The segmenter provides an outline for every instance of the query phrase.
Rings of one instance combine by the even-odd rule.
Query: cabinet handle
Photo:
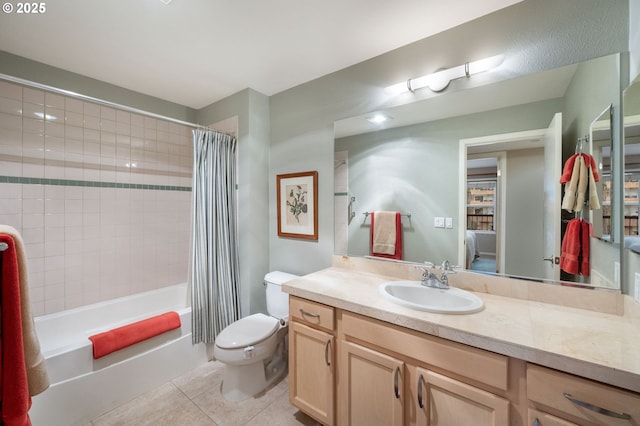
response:
[[[574,398],[570,393],[563,393],[564,397],[573,403],[577,405],[588,409],[603,415],[620,419],[629,420],[631,419],[631,415],[624,413],[619,413],[602,408],[580,400]]]
[[[418,387],[417,394],[418,402],[420,409],[424,408],[423,393],[423,388],[424,378],[422,374],[420,374],[418,382]]]
[[[400,399],[399,387],[398,384],[400,372],[400,368],[398,367],[396,367],[394,377],[394,392],[396,399]]]
[[[325,362],[327,366],[331,366],[331,363],[329,359],[329,351],[331,344],[331,340],[328,340],[325,346]]]
[[[303,317],[320,318],[320,316],[319,314],[315,314],[304,311],[301,307],[300,310],[300,312]]]

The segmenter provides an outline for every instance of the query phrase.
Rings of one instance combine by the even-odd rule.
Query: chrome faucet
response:
[[[443,289],[448,289],[449,287],[448,282],[447,271],[443,271],[440,278],[432,272],[426,270],[423,272],[421,284],[425,286],[434,288]]]
[[[441,264],[442,273],[440,277],[425,268],[423,271],[421,284],[425,286],[440,289],[449,289],[448,280],[448,273],[455,273],[448,260],[446,260]]]

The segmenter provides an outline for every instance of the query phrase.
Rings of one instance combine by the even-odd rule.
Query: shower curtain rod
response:
[[[14,83],[51,92],[58,94],[75,98],[80,100],[92,102],[101,105],[116,108],[124,111],[167,121],[195,128],[201,128],[229,135],[234,136],[225,132],[220,131],[205,125],[194,123],[184,121],[128,106],[105,100],[58,88],[8,75],[0,73],[0,79]]]

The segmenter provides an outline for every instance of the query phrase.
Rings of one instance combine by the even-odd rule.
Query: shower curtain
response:
[[[218,333],[228,325],[239,319],[239,303],[238,290],[239,280],[238,251],[237,246],[235,181],[236,175],[236,138],[226,134],[209,130],[193,130],[194,158],[192,197],[192,232],[191,264],[189,278],[191,289],[192,313],[192,343],[213,343]]]

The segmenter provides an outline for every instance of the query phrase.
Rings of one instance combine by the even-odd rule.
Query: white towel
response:
[[[374,218],[374,226],[373,233],[372,252],[380,254],[394,255],[396,251],[396,243],[397,239],[396,232],[396,212],[381,211],[377,211],[372,214]]]

